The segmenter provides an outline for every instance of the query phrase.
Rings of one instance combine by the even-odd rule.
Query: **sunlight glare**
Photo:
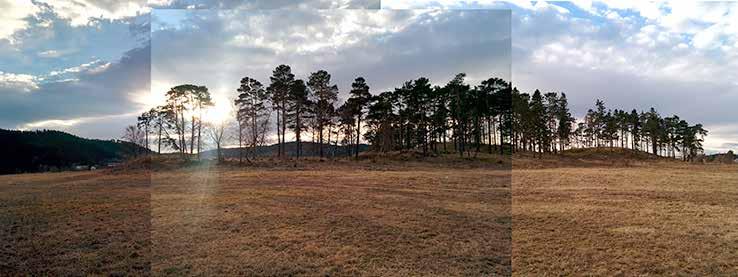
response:
[[[221,94],[212,94],[214,105],[208,108],[203,116],[203,121],[214,124],[220,124],[226,122],[231,119],[233,110],[230,99]]]

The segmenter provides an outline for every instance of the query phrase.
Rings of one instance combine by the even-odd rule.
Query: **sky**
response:
[[[319,68],[328,70],[340,88],[347,88],[354,75],[365,75],[374,92],[398,86],[417,69],[436,83],[446,82],[452,76],[446,71],[465,70],[472,78],[486,59],[499,61],[504,51],[482,47],[499,41],[482,41],[463,34],[486,31],[493,37],[502,37],[488,26],[474,23],[501,17],[464,17],[459,14],[476,14],[469,9],[510,9],[511,47],[511,77],[515,86],[525,93],[535,90],[566,92],[575,115],[581,117],[599,97],[611,108],[645,110],[653,106],[664,116],[675,114],[692,123],[702,123],[710,132],[705,143],[706,152],[738,150],[738,16],[738,2],[691,2],[602,1],[547,2],[470,0],[466,1],[369,0],[241,1],[230,0],[54,1],[0,0],[0,122],[0,128],[25,129],[61,129],[84,137],[119,138],[125,125],[135,122],[135,116],[160,99],[160,92],[178,82],[202,83],[223,96],[232,91],[239,78],[248,75],[266,82],[270,70],[279,63],[289,63],[300,79]],[[428,30],[460,39],[465,45],[441,45],[444,40],[428,35]],[[295,32],[323,34],[323,38],[290,36]],[[434,9],[423,11],[390,11],[386,9]],[[487,72],[501,71],[495,66],[487,66]],[[286,21],[294,23],[292,28],[282,28]],[[197,33],[204,39],[187,40]],[[421,52],[433,54],[419,59]]]
[[[467,81],[474,84],[493,77],[510,79],[511,47],[510,10],[419,10],[277,9],[269,10],[156,10],[152,12],[151,89],[160,103],[167,89],[179,84],[191,83],[207,86],[215,99],[216,111],[228,111],[243,77],[255,78],[267,86],[274,69],[281,64],[288,64],[298,79],[308,80],[310,73],[325,69],[331,75],[331,82],[339,87],[339,100],[337,106],[347,98],[353,81],[358,77],[365,77],[371,92],[377,94],[402,86],[404,82],[423,77],[429,78],[433,84],[444,85],[460,73],[467,73]]]

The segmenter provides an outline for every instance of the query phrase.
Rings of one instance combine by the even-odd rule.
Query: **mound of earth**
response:
[[[140,170],[152,170],[156,171],[169,170],[190,166],[193,166],[212,161],[206,160],[198,161],[194,154],[189,161],[184,161],[180,155],[170,153],[168,154],[160,154],[144,155],[129,159],[111,168],[111,172],[126,172]]]
[[[429,156],[424,154],[420,151],[414,150],[402,150],[400,151],[381,152],[369,151],[358,154],[360,159],[371,160],[381,159],[382,160],[405,161],[414,161],[421,160]]]
[[[653,154],[637,150],[620,148],[601,147],[597,148],[591,148],[571,149],[563,151],[562,155],[573,158],[592,160],[653,160],[668,159]]]
[[[665,157],[661,157],[653,154],[638,150],[617,148],[602,147],[598,148],[569,149],[557,154],[543,154],[542,156],[537,153],[525,152],[516,152],[513,159],[514,168],[522,169],[531,168],[548,168],[571,167],[590,167],[607,166],[624,167],[654,163],[671,162],[677,162],[677,160]]]

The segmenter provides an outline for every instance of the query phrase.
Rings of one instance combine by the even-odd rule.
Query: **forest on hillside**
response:
[[[140,115],[136,125],[129,126],[124,133],[126,139],[158,152],[167,149],[180,153],[184,160],[199,153],[205,140],[215,145],[218,158],[225,142],[232,140],[239,145],[239,161],[253,159],[257,154],[248,150],[269,144],[276,135],[277,157],[287,157],[285,146],[288,132],[295,139],[296,149],[289,155],[298,158],[305,155],[301,145],[304,140],[319,144],[318,155],[324,157],[324,146],[345,146],[347,156],[357,156],[362,139],[370,145],[370,150],[380,152],[411,150],[426,154],[453,153],[469,157],[481,152],[508,154],[519,151],[555,154],[565,149],[608,146],[650,151],[654,154],[689,160],[702,152],[702,143],[707,133],[700,124],[691,125],[677,116],[663,117],[653,108],[645,112],[606,109],[603,101],[597,100],[593,109],[580,121],[572,117],[565,93],[522,93],[507,80],[492,77],[475,84],[467,84],[465,73],[459,73],[444,85],[435,85],[426,77],[406,81],[393,90],[380,92],[370,90],[369,82],[363,77],[357,77],[348,90],[348,99],[338,104],[339,87],[332,82],[330,73],[324,70],[313,71],[304,79],[297,78],[289,65],[279,65],[273,71],[267,84],[247,76],[241,79],[231,101],[235,111],[231,118],[236,127],[230,129],[227,122],[204,122],[202,114],[215,104],[206,86],[187,84],[175,86],[166,92],[166,102]]]
[[[105,165],[110,162],[120,161],[127,158],[147,151],[143,147],[124,141],[101,140],[81,138],[64,132],[52,130],[24,131],[0,129],[0,143],[4,148],[0,162],[0,174],[5,174],[61,170],[69,169],[76,165],[85,166],[98,166]]]

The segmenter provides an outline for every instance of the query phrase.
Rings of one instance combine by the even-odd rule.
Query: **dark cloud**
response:
[[[26,92],[5,88],[0,89],[1,100],[0,108],[3,112],[0,121],[0,127],[7,128],[21,127],[25,124],[39,121],[54,120],[67,120],[81,118],[91,118],[130,113],[140,109],[139,105],[131,99],[131,94],[150,91],[150,46],[139,47],[125,53],[119,61],[110,64],[103,72],[81,72],[76,76],[78,80],[58,82],[38,83],[38,89]],[[120,126],[107,126],[112,130]]]
[[[405,81],[424,76],[439,84],[449,81],[456,73],[463,72],[480,79],[494,76],[506,78],[510,77],[510,12],[501,10],[449,11],[419,14],[413,11],[344,11],[340,10],[312,11],[267,11],[251,12],[243,11],[217,15],[213,12],[192,12],[184,25],[197,28],[166,29],[152,33],[152,82],[165,82],[170,85],[187,82],[202,84],[232,93],[243,75],[253,77],[266,83],[273,68],[282,63],[291,65],[298,78],[307,78],[310,73],[322,69],[328,70],[344,95],[355,77],[364,75],[374,92],[400,86]],[[353,28],[351,24],[336,24],[341,18],[351,16],[359,26],[355,32],[346,32],[345,28]],[[299,47],[326,43],[309,51],[300,51]],[[399,32],[374,32],[371,30],[401,28]],[[243,44],[233,43],[238,36],[245,38]],[[373,17],[381,17],[381,20],[369,20]]]
[[[72,26],[69,20],[61,18],[48,4],[36,3],[43,10],[38,14],[27,19],[29,28],[14,33],[15,45],[10,45],[8,41],[0,39],[0,71],[38,75],[42,75],[54,70],[59,70],[89,62],[95,59],[110,61],[118,60],[124,52],[148,43],[148,30],[145,26],[149,15],[141,15],[121,20],[112,20],[92,19],[91,24],[83,26]],[[46,58],[40,57],[39,52],[54,51],[60,55]]]

